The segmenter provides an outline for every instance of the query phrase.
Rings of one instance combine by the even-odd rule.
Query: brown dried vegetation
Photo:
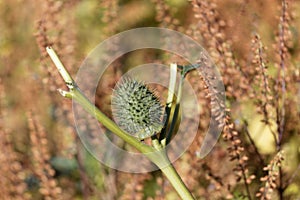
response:
[[[299,45],[300,15],[300,1],[285,0],[279,1],[216,0],[166,1],[161,0],[143,1],[127,1],[107,0],[103,1],[59,0],[33,1],[4,0],[0,5],[0,30],[0,150],[0,199],[157,199],[175,199],[179,198],[167,179],[158,171],[145,174],[129,174],[110,169],[96,161],[85,149],[77,136],[73,120],[71,102],[62,98],[56,90],[65,88],[63,81],[50,61],[45,51],[46,46],[51,45],[56,49],[67,69],[74,75],[84,58],[92,48],[105,39],[122,31],[137,27],[150,26],[169,28],[185,33],[201,44],[208,52],[220,72],[225,87],[226,99],[225,105],[221,104],[220,93],[211,87],[214,79],[210,69],[211,65],[207,62],[205,76],[192,71],[187,77],[197,95],[201,115],[198,132],[192,144],[183,156],[173,164],[190,190],[197,199],[300,199],[300,136],[300,49]],[[182,57],[154,50],[139,50],[127,54],[112,62],[99,83],[95,97],[97,106],[110,116],[110,97],[112,89],[122,74],[128,70],[130,66],[151,62],[167,64],[174,62],[185,64]],[[209,124],[211,115],[219,124],[224,125],[222,136],[210,154],[202,160],[199,156],[200,148]],[[96,125],[83,123],[86,130],[95,138],[98,134]],[[201,55],[198,62],[204,63],[206,58]],[[164,89],[158,88],[159,93],[165,93]],[[219,112],[226,108],[226,113]],[[112,43],[111,50],[116,48]]]

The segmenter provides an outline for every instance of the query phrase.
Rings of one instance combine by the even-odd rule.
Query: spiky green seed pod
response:
[[[161,131],[163,124],[162,120],[163,110],[161,104],[159,100],[151,90],[143,83],[134,79],[128,78],[117,84],[113,92],[112,98],[112,102],[113,116],[117,123],[121,128],[137,138],[142,139],[149,137]]]

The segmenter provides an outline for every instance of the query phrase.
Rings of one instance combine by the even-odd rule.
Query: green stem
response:
[[[145,155],[154,163],[158,166],[168,179],[179,195],[182,199],[187,200],[192,200],[194,199],[192,195],[178,174],[174,167],[169,160],[164,148],[160,150],[161,146],[157,144],[153,147],[146,145],[122,130],[112,121],[108,118],[98,109],[92,104],[90,102],[78,89],[74,88],[74,92],[71,92],[73,98],[85,109],[107,128],[111,131],[117,135],[129,144],[133,146]]]
[[[89,101],[85,95],[81,91],[69,74],[68,72],[59,59],[56,53],[51,47],[47,47],[46,49],[49,55],[63,78],[66,84],[70,91],[65,91],[59,90],[61,94],[65,97],[74,99],[77,102],[89,113],[93,116],[109,130],[118,136],[126,142],[134,147],[142,153],[161,169],[181,198],[185,200],[194,200],[192,195],[176,171],[174,167],[169,160],[166,152],[161,145],[157,144],[154,146],[149,146],[143,143],[136,138],[132,136],[128,133],[121,129],[110,119]]]
[[[180,118],[179,114],[180,104],[182,94],[182,90],[184,81],[184,76],[182,75],[180,79],[177,95],[176,103],[175,105],[175,109],[172,118],[171,124],[167,134],[166,143],[167,144],[171,141],[172,135],[177,133],[173,131],[177,131],[176,129],[176,125],[178,125]],[[177,127],[178,129],[178,126]]]
[[[170,78],[168,90],[168,94],[165,111],[166,117],[164,126],[160,133],[159,140],[163,144],[161,145],[166,146],[166,141],[167,131],[169,127],[172,107],[175,94],[176,80],[177,68],[177,64],[173,64],[173,62],[170,66]]]
[[[147,145],[141,142],[136,138],[132,136],[128,133],[121,129],[110,119],[102,112],[91,103],[82,93],[77,86],[74,89],[70,91],[70,95],[71,94],[73,99],[77,102],[88,112],[92,115],[100,122],[109,130],[124,140],[124,141],[133,146],[141,152],[146,154],[154,151],[154,149]]]
[[[189,191],[183,182],[181,178],[175,169],[172,165],[170,165],[164,168],[161,168],[161,170],[165,175],[176,190],[180,197],[184,200],[193,200],[195,199]]]

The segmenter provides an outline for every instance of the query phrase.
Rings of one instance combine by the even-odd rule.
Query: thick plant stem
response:
[[[165,162],[168,162],[170,164],[166,166],[157,165],[164,174],[172,185],[176,190],[181,199],[186,200],[193,200],[195,199],[186,186],[177,172],[174,167],[170,162],[167,155],[165,150],[163,150],[160,155],[163,157],[163,160],[168,160]]]
[[[158,166],[168,179],[179,195],[182,199],[187,200],[193,200],[193,197],[173,166],[170,162],[164,149],[159,150],[150,146],[146,145],[130,135],[121,129],[112,121],[108,118],[98,109],[91,104],[87,98],[83,96],[81,92],[75,88],[73,92],[71,92],[73,98],[100,122],[105,126],[111,131],[120,137],[125,141],[137,149],[149,158],[152,162]]]
[[[65,68],[54,51],[51,47],[47,47],[46,49],[49,55],[63,78],[66,84],[70,91],[65,91],[59,90],[62,95],[67,98],[71,98],[81,105],[85,110],[93,116],[109,130],[118,136],[126,142],[137,149],[147,157],[155,164],[161,169],[179,195],[183,200],[194,200],[194,198],[176,171],[174,167],[169,160],[166,152],[164,148],[159,145],[155,146],[149,146],[143,143],[136,138],[132,136],[128,133],[121,129],[110,119],[89,101],[81,91],[78,87]]]
[[[181,178],[178,174],[177,172],[171,164],[170,165],[164,168],[161,168],[161,170],[165,175],[176,190],[180,197],[184,200],[194,200],[194,198],[187,188],[183,182]]]

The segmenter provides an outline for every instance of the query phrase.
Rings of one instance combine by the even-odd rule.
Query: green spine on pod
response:
[[[121,128],[137,138],[142,139],[147,138],[161,131],[163,124],[162,115],[163,117],[163,108],[158,98],[143,82],[130,78],[126,78],[119,82],[116,86],[113,92],[112,97],[112,106],[113,116],[117,123]]]

